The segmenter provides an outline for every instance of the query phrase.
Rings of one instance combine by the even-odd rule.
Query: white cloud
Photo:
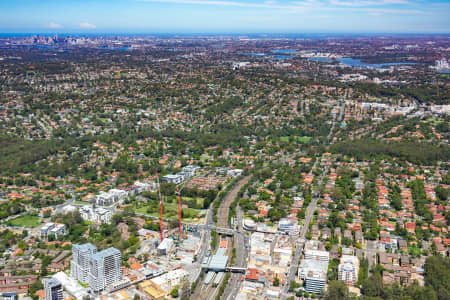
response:
[[[299,9],[298,5],[279,5],[276,1],[270,0],[263,3],[251,3],[235,1],[221,0],[139,0],[137,1],[146,2],[164,3],[185,4],[205,5],[220,6],[226,6],[241,7],[258,8],[281,9]]]
[[[63,26],[59,24],[53,22],[49,22],[51,23],[47,26],[50,28],[55,29],[62,28]]]
[[[370,0],[364,1],[346,0],[348,1],[335,0],[331,0],[330,3],[334,5],[341,6],[350,6],[354,7],[373,6],[389,5],[398,4],[409,4],[410,2],[406,0],[390,0],[372,1]]]
[[[287,4],[279,4],[274,0],[267,0],[264,2],[257,3],[253,2],[242,2],[238,0],[136,0],[141,2],[162,3],[197,5],[224,6],[251,8],[278,9],[291,13],[302,13],[316,11],[344,11],[361,12],[375,14],[424,14],[424,11],[413,9],[409,9],[407,4],[412,3],[407,0],[299,0],[290,2]],[[402,5],[402,8],[392,8],[392,5]]]
[[[83,22],[79,24],[80,28],[87,29],[96,29],[96,25],[91,24],[86,22]]]

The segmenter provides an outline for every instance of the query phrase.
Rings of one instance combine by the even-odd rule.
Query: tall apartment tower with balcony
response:
[[[121,254],[119,250],[115,248],[111,247],[95,254],[91,258],[89,265],[90,265],[89,272],[89,285],[91,290],[95,292],[101,291],[117,282],[122,280],[122,267]]]
[[[89,263],[93,255],[97,253],[97,247],[90,243],[85,244],[81,245],[74,244],[72,247],[71,273],[71,276],[86,285],[89,281],[89,270],[90,266]]]
[[[58,280],[54,278],[52,278],[44,280],[45,298],[45,300],[63,300],[63,289],[62,285]]]

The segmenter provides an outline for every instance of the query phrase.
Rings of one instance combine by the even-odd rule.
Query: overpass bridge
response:
[[[224,270],[227,272],[238,273],[243,273],[245,274],[247,270],[247,268],[239,267],[228,267]]]

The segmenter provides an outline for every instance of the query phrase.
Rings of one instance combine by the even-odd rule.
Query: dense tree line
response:
[[[410,141],[388,142],[379,140],[369,139],[361,139],[363,140],[345,141],[331,145],[330,150],[334,153],[339,153],[353,156],[360,160],[367,159],[375,159],[381,157],[394,157],[401,160],[406,160],[416,164],[429,165],[438,161],[448,161],[450,158],[450,151],[447,145],[437,145],[421,143]]]
[[[425,190],[423,181],[419,179],[416,179],[408,184],[408,186],[411,190],[411,193],[415,208],[417,214],[420,216],[424,217],[426,220],[431,221],[432,219],[432,215],[430,211],[426,205],[430,202],[427,198]]]
[[[12,201],[5,202],[1,204],[0,205],[0,219],[1,219],[14,215],[18,214],[25,211],[25,207],[24,206],[20,201],[16,200],[12,200]]]
[[[406,286],[401,286],[398,284],[383,284],[382,274],[383,270],[378,264],[373,269],[373,274],[369,277],[361,281],[361,294],[360,300],[446,300],[450,299],[450,257],[433,256],[426,259],[425,267],[425,286],[421,286],[416,282]],[[342,300],[359,299],[356,295],[351,294],[343,281],[336,281],[330,281],[325,296],[325,300]]]
[[[400,85],[397,89],[393,86],[385,86],[372,83],[365,83],[360,82],[356,83],[350,83],[349,86],[362,93],[377,97],[382,97],[397,98],[399,99],[403,96],[407,98],[413,99],[421,103],[448,104],[450,97],[450,91],[443,86],[439,90],[435,87],[419,86],[414,86]]]

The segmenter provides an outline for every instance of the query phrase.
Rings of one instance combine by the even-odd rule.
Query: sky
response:
[[[89,33],[93,34],[112,33],[236,33],[450,33],[450,0],[271,0],[0,0],[0,33]]]

